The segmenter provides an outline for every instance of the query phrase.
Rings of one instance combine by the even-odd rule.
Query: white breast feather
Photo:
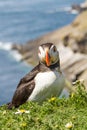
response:
[[[28,100],[41,102],[46,99],[49,98],[51,98],[53,96],[59,96],[64,87],[64,77],[62,73],[54,71],[48,71],[50,72],[46,72],[38,73],[35,78],[35,87],[32,93],[28,99]]]

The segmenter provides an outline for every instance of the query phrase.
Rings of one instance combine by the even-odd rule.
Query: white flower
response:
[[[64,126],[69,129],[73,127],[73,125],[71,121],[69,122]]]
[[[18,109],[17,113],[16,111],[15,114],[20,114],[25,113],[29,113],[31,112],[23,109],[19,109],[21,110]]]

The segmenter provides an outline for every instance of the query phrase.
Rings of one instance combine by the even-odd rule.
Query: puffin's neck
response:
[[[49,66],[48,66],[45,64],[41,62],[39,62],[39,67],[41,68],[38,68],[42,71],[43,71],[47,70],[45,71],[56,70],[56,69],[60,70],[60,62],[59,61],[57,62],[56,63]]]
[[[59,61],[57,62],[56,63],[49,66],[50,69],[54,69],[59,68],[60,70],[60,62]]]

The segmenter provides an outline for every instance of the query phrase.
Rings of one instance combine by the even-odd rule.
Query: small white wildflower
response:
[[[71,121],[69,122],[64,126],[69,129],[73,127],[73,123]]]
[[[18,109],[17,113],[16,111],[15,114],[20,114],[25,113],[29,113],[31,112],[23,109],[19,109],[21,110]]]

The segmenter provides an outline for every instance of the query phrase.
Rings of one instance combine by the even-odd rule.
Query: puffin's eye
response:
[[[55,53],[56,51],[56,47],[54,45],[53,50]]]

